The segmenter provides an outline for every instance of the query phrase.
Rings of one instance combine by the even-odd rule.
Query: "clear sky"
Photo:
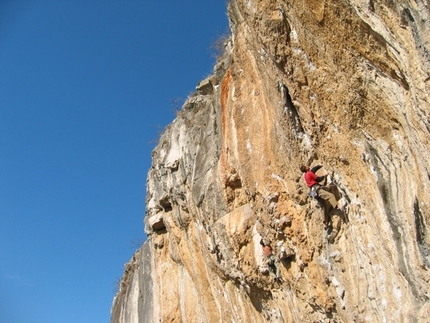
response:
[[[146,175],[151,163],[151,152],[165,126],[172,122],[175,116],[172,99],[187,97],[199,82],[212,72],[215,59],[210,46],[227,31],[226,2],[218,0],[191,1],[187,0],[0,0],[0,323],[108,323],[116,283],[122,275],[124,264],[130,259],[138,244],[144,240],[143,223],[145,204]]]

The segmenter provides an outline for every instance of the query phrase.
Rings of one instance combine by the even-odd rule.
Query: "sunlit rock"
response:
[[[430,52],[429,3],[425,1],[330,1],[232,0],[228,8],[232,35],[225,45],[225,52],[215,65],[213,76],[200,84],[197,93],[188,99],[153,151],[153,163],[148,175],[145,226],[148,239],[127,266],[112,308],[112,323],[148,322],[428,322],[430,315],[430,236],[429,232],[430,170]],[[312,165],[322,164],[331,181],[338,186],[344,210],[331,210],[331,228],[324,230],[321,206],[309,197],[299,167],[303,164]],[[271,245],[281,267],[281,279],[275,282],[266,272],[267,265],[260,243],[262,239]]]

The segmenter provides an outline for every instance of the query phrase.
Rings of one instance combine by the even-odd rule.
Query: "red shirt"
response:
[[[268,258],[271,254],[272,256],[272,248],[268,245],[261,247],[263,248],[263,252]]]
[[[308,187],[312,187],[313,185],[317,184],[317,176],[314,172],[310,171],[309,171],[304,174],[304,178]]]

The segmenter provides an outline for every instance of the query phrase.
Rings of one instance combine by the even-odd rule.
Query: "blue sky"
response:
[[[227,31],[226,3],[218,0],[193,1],[95,0],[27,0],[1,0],[0,8],[0,323],[86,323],[109,322],[116,281],[121,277],[124,265],[136,249],[136,242],[144,240],[143,225],[146,175],[151,163],[151,151],[155,146],[161,130],[175,118],[172,98],[185,98],[193,92],[197,83],[211,73],[215,60],[210,46]]]

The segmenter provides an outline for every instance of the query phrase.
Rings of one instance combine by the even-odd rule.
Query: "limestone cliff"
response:
[[[430,90],[430,2],[426,0],[232,0],[228,7],[231,36],[225,44],[225,52],[214,68],[214,74],[200,83],[195,94],[188,99],[152,153],[153,163],[148,175],[145,226],[148,239],[128,264],[112,308],[112,323],[152,322],[429,322],[430,312],[430,210],[430,104],[428,94]],[[331,212],[332,227],[325,232],[322,223],[322,209],[309,198],[299,166],[322,164],[340,190],[345,211]],[[282,278],[278,282],[269,277],[260,239],[270,244],[279,260]]]

